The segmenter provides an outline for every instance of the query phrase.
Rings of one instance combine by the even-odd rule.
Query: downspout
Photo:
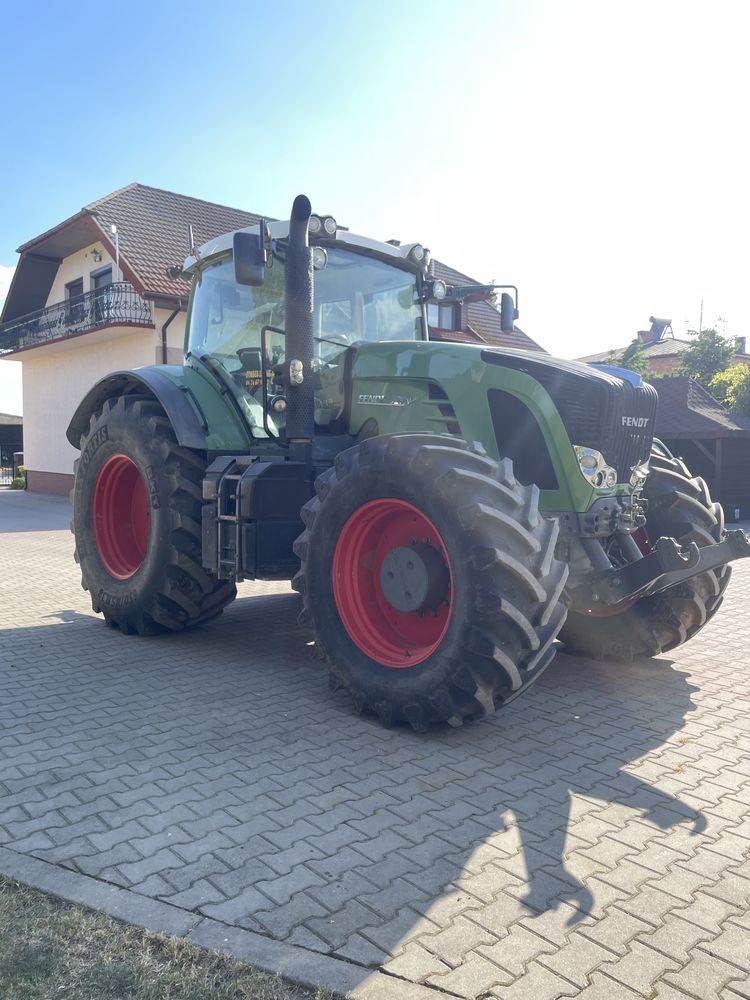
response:
[[[178,299],[176,307],[161,327],[161,344],[162,364],[167,364],[168,351],[167,344],[167,330],[172,321],[181,310],[182,308],[182,303],[181,299]]]

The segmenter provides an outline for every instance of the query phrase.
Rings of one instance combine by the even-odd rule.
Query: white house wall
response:
[[[182,364],[184,351],[184,336],[186,315],[184,311],[177,314],[171,322],[167,329],[167,364]],[[162,363],[161,340],[162,325],[168,320],[172,310],[156,308],[154,312],[154,321],[156,329],[155,335],[156,341],[154,358],[150,363]]]
[[[48,343],[24,352],[20,359],[23,363],[24,456],[29,489],[33,491],[66,494],[72,486],[73,462],[79,453],[66,441],[65,432],[73,413],[86,392],[100,379],[113,371],[163,363],[162,328],[171,315],[172,309],[152,307],[154,328],[111,327]],[[62,259],[46,302],[47,307],[65,301],[67,284],[83,278],[83,293],[93,290],[92,273],[111,264],[113,271],[113,280],[118,281],[114,260],[99,242],[92,242],[89,246]],[[167,363],[182,364],[186,313],[182,311],[172,318],[166,331]]]
[[[106,252],[101,243],[92,242],[91,245],[63,259],[58,270],[46,302],[47,307],[66,300],[66,285],[80,278],[83,279],[83,293],[91,291],[93,287],[91,273],[112,264],[113,282],[118,280],[115,270],[114,260]],[[95,261],[93,253],[94,249],[98,250],[99,261]]]
[[[23,358],[24,437],[24,456],[29,490],[65,494],[71,488],[73,463],[79,452],[68,443],[64,433],[79,402],[96,381],[112,371],[135,368],[155,363],[155,331],[111,328],[106,338],[94,334],[64,342],[64,349],[53,350],[50,344],[46,350],[29,351]]]

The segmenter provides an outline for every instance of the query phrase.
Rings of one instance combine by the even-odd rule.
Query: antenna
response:
[[[189,254],[196,258],[196,260],[200,260],[200,255],[195,245],[194,231],[192,224],[188,224],[188,236]]]

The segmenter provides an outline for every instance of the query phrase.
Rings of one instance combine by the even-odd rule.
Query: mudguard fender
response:
[[[187,387],[182,387],[179,382],[165,374],[163,365],[134,370],[114,372],[104,377],[91,388],[77,408],[66,431],[67,438],[74,448],[79,448],[82,435],[88,430],[91,414],[101,406],[106,399],[134,392],[141,388],[159,402],[170,420],[179,444],[184,447],[201,450],[208,450],[207,437],[208,427],[196,401],[189,401]],[[179,378],[182,370],[179,366],[169,366]]]

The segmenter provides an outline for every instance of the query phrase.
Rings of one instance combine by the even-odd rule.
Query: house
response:
[[[72,466],[77,454],[64,435],[77,403],[97,380],[112,371],[160,363],[181,363],[189,286],[185,281],[168,279],[167,268],[182,263],[188,252],[188,227],[192,226],[196,246],[229,231],[257,223],[259,215],[135,183],[85,206],[81,211],[19,247],[19,261],[0,319],[0,357],[22,361],[26,467],[29,490],[66,495],[72,486]],[[430,320],[435,338],[543,350],[521,331],[502,333],[499,314],[485,301],[464,306],[436,307]],[[436,275],[465,284],[473,280],[435,261]]]
[[[674,454],[682,457],[693,474],[704,477],[708,485],[713,498],[722,504],[728,520],[735,520],[735,511],[739,511],[740,518],[750,518],[750,417],[731,413],[719,403],[698,383],[686,376],[672,376],[658,379],[653,383],[658,392],[659,402],[656,421],[656,434]]]
[[[670,320],[651,316],[650,320],[651,326],[648,331],[639,331],[637,336],[650,373],[654,375],[676,375],[679,371],[683,354],[695,341],[675,337]],[[621,348],[602,352],[578,359],[590,363],[612,363],[614,358],[620,357],[629,344]],[[735,337],[736,353],[729,363],[734,364],[742,363],[750,365],[750,354],[746,353],[746,337]]]
[[[169,280],[165,269],[183,261],[188,248],[188,225],[192,225],[199,244],[221,233],[257,222],[259,216],[134,183],[84,207],[80,212],[18,248],[20,257],[0,320],[0,355],[22,362],[26,464],[28,488],[33,491],[67,494],[72,485],[72,465],[77,454],[65,437],[65,430],[77,403],[94,382],[112,370],[181,361],[188,282]]]

